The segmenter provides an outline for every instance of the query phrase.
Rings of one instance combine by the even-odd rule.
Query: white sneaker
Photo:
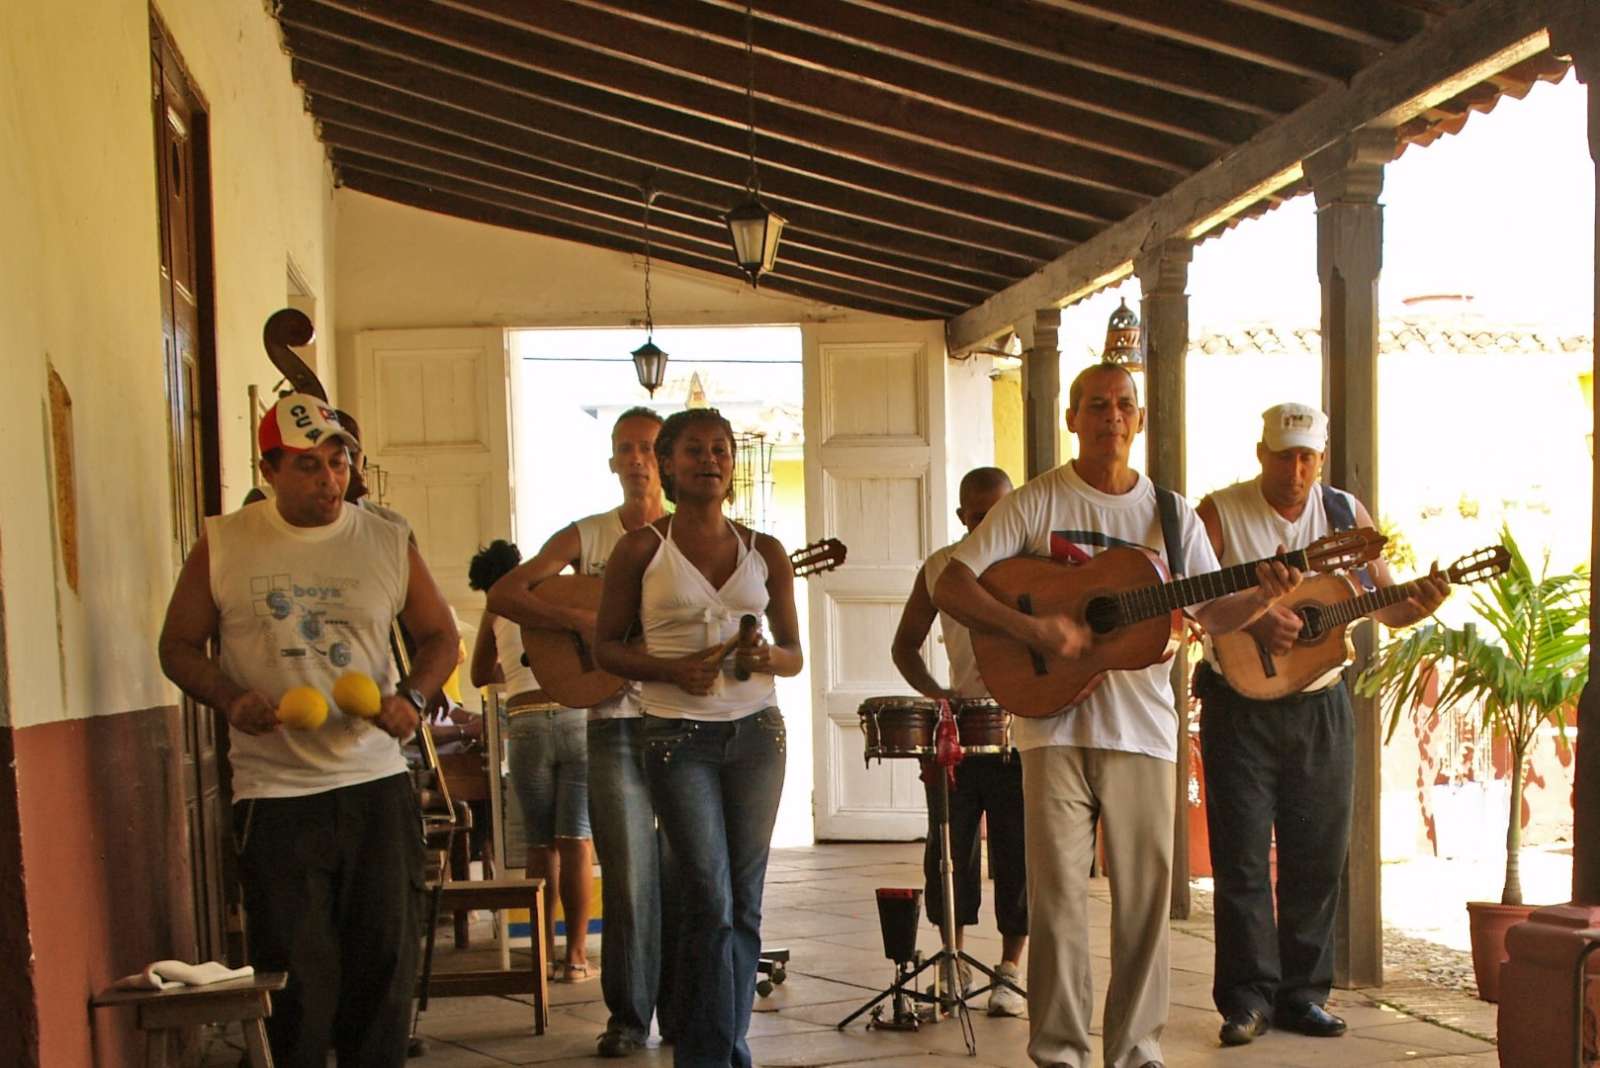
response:
[[[1025,998],[1010,987],[996,982],[990,993],[987,1010],[989,1016],[1021,1016],[1028,1007]],[[995,967],[996,976],[1020,985],[1020,978],[1017,966],[1005,961]]]

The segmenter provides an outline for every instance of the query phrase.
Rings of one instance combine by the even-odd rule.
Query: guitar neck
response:
[[[1203,574],[1139,588],[1116,595],[1121,620],[1132,622],[1162,616],[1198,603],[1259,586],[1256,566],[1260,561],[1254,561]],[[1280,560],[1288,566],[1304,571],[1309,570],[1306,550],[1296,550],[1271,559]]]
[[[1325,607],[1323,616],[1325,629],[1342,626],[1408,598],[1417,590],[1420,580],[1413,580],[1408,582],[1378,589],[1337,605]]]

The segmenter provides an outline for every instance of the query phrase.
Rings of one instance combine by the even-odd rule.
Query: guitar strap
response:
[[[1173,579],[1184,577],[1181,531],[1178,507],[1178,496],[1175,492],[1158,485],[1152,484],[1156,495],[1167,564]]]
[[[1333,530],[1337,532],[1355,529],[1356,520],[1349,496],[1324,483],[1319,483],[1326,515]],[[1371,591],[1375,588],[1367,569],[1363,567],[1355,569],[1355,574],[1366,590]]]

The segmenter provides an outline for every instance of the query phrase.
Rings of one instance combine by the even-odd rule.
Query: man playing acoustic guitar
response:
[[[1104,1064],[1112,1068],[1161,1066],[1160,1038],[1168,1013],[1168,935],[1178,722],[1165,663],[1139,670],[1113,671],[1079,703],[1046,717],[1014,720],[1015,738],[1022,755],[1031,947],[1028,968],[1031,1059],[1040,1066],[1087,1068],[1091,1049],[1092,979],[1087,931],[1087,880],[1099,818],[1112,887],[1111,974],[1103,1030]],[[1032,480],[1004,499],[958,547],[935,588],[934,603],[970,628],[1007,635],[1045,657],[1081,659],[1092,651],[1091,631],[1083,620],[1063,614],[1033,615],[1014,609],[986,590],[978,578],[991,564],[1023,553],[1085,563],[1107,546],[1145,547],[1189,575],[1217,570],[1216,559],[1192,508],[1128,466],[1129,451],[1144,421],[1133,378],[1121,365],[1099,364],[1080,373],[1069,388],[1067,426],[1077,439],[1078,458]],[[1209,630],[1226,632],[1248,624],[1299,582],[1299,573],[1274,560],[1256,567],[1256,588],[1215,598],[1192,609],[1196,619]]]
[[[619,696],[589,709],[587,731],[589,812],[594,847],[603,871],[602,896],[605,929],[602,939],[601,989],[611,1018],[597,1045],[602,1057],[624,1057],[643,1048],[656,1014],[664,1037],[673,1035],[676,1024],[669,995],[677,942],[677,914],[664,839],[658,837],[655,812],[645,775],[644,752],[636,684],[629,684]],[[637,407],[624,411],[613,426],[610,468],[620,483],[624,502],[616,509],[577,520],[552,536],[538,554],[497,581],[488,593],[488,610],[522,625],[564,628],[585,635],[592,649],[596,612],[560,606],[535,595],[534,587],[571,565],[579,575],[602,575],[613,548],[627,532],[639,529],[665,514],[654,446],[663,420],[651,409]]]
[[[1201,736],[1215,892],[1215,965],[1213,999],[1224,1020],[1219,1037],[1224,1045],[1244,1045],[1275,1024],[1312,1037],[1343,1035],[1345,1022],[1325,1010],[1333,972],[1332,937],[1350,830],[1355,746],[1353,715],[1340,665],[1299,692],[1272,702],[1248,699],[1227,685],[1208,644],[1208,658],[1195,673],[1194,688],[1203,703]],[[1225,566],[1252,559],[1281,547],[1301,548],[1333,530],[1374,526],[1366,508],[1350,494],[1319,483],[1329,422],[1323,412],[1305,405],[1285,402],[1266,410],[1258,453],[1261,475],[1210,494],[1197,507],[1210,542]],[[1406,626],[1434,612],[1449,590],[1436,565],[1412,596],[1374,614],[1389,627]],[[1287,654],[1301,629],[1301,617],[1284,605],[1275,605],[1247,629],[1271,655]],[[1275,828],[1278,865],[1276,923],[1268,857]],[[1371,579],[1382,587],[1393,583],[1382,557],[1367,566]]]

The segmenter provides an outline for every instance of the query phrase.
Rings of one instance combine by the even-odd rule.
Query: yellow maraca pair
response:
[[[322,726],[328,715],[328,704],[320,691],[313,687],[297,685],[283,694],[276,711],[277,718],[287,727],[294,729],[313,730]],[[380,713],[381,693],[375,681],[367,674],[349,671],[336,680],[332,689],[334,701],[346,715],[368,719],[374,718]]]

